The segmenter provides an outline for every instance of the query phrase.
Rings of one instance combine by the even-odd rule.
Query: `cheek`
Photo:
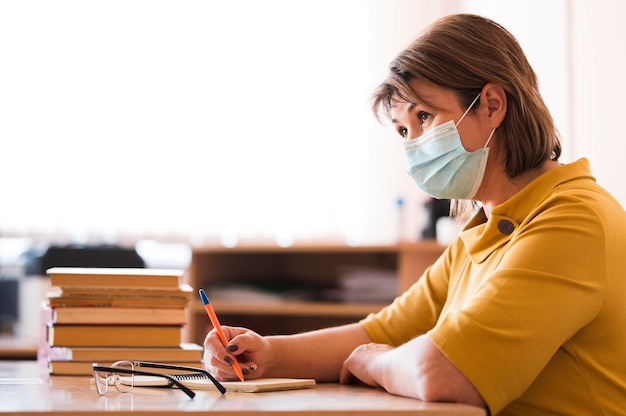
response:
[[[414,122],[415,123],[411,123],[405,124],[405,128],[407,131],[406,139],[415,139],[423,135],[425,131],[422,127],[420,123]]]
[[[462,145],[466,151],[471,152],[478,150],[484,146],[490,133],[490,131],[484,134],[485,130],[478,125],[469,125],[470,123],[467,125],[462,128],[457,127],[461,140]]]

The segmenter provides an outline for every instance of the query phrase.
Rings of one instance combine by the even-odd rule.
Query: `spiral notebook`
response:
[[[316,386],[316,381],[312,379],[276,378],[263,378],[254,380],[222,382],[221,383],[228,391],[235,392],[251,392],[249,393],[299,389],[310,388]],[[200,378],[188,379],[181,377],[177,379],[187,387],[193,390],[217,390],[212,382],[207,378]],[[145,376],[134,376],[134,386],[139,387],[156,387],[168,385],[168,380],[161,377]],[[121,377],[122,384],[131,384],[130,377]]]

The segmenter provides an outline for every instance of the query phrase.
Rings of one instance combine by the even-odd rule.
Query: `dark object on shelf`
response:
[[[82,245],[50,246],[42,252],[37,252],[31,251],[26,253],[25,274],[29,276],[37,275],[41,276],[46,274],[46,270],[52,267],[87,267],[104,268],[113,267],[136,268],[145,268],[145,263],[135,250],[107,244],[108,245],[96,245],[86,246]]]
[[[446,217],[450,215],[450,209],[451,201],[447,199],[430,199],[425,203],[425,207],[427,211],[428,215],[428,219],[427,224],[422,231],[422,238],[427,238],[436,239],[436,224],[438,219],[442,217]]]
[[[2,276],[0,276],[0,334],[13,334],[14,326],[18,318],[18,306],[17,302],[18,296],[18,281],[15,279],[6,279]]]

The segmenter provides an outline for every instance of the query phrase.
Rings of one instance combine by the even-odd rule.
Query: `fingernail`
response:
[[[250,365],[249,367],[249,371],[252,372],[256,370],[256,366],[254,365]]]
[[[238,348],[239,347],[235,344],[230,344],[227,346],[227,350],[230,352],[235,352]]]
[[[224,362],[229,365],[232,365],[233,363],[233,361],[231,357],[230,356],[226,356],[224,359]]]

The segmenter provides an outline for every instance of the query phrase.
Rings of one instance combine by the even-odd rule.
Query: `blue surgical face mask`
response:
[[[408,140],[403,143],[404,148],[407,171],[419,188],[433,197],[440,199],[471,199],[476,193],[483,179],[489,151],[488,144],[495,131],[492,131],[484,147],[472,152],[467,152],[463,147],[456,127],[463,119],[480,96],[480,93],[474,100],[456,124],[452,120],[437,126],[415,139]]]

